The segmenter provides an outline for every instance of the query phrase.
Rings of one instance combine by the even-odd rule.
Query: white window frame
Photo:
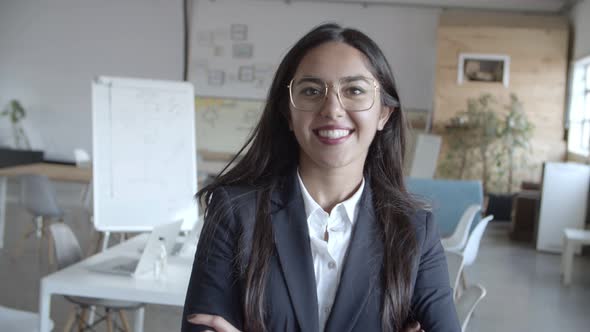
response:
[[[590,98],[590,84],[586,76],[589,70],[590,64],[590,55],[574,61],[571,70],[570,93],[568,105],[568,137],[567,150],[572,153],[586,157],[590,156],[590,108],[582,110],[584,119],[580,122],[573,122],[572,115],[576,113],[578,109],[586,107],[590,103],[586,100]],[[572,127],[581,125],[583,136],[583,126],[587,126],[588,137],[572,137],[575,132]]]

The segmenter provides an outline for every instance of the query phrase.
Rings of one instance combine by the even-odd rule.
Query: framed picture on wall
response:
[[[458,84],[460,85],[466,82],[494,82],[501,83],[507,88],[509,84],[510,57],[506,55],[492,54],[466,53],[460,53],[458,64]]]

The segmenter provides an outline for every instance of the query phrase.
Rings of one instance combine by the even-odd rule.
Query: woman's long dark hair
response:
[[[418,206],[406,190],[402,174],[405,145],[406,122],[401,107],[400,100],[389,64],[378,46],[366,35],[354,29],[343,28],[335,24],[324,24],[312,30],[294,45],[280,63],[269,91],[267,101],[260,120],[253,132],[239,153],[246,152],[231,170],[226,168],[213,182],[197,193],[198,200],[207,204],[215,188],[231,185],[245,185],[253,188],[257,191],[256,221],[254,226],[251,252],[256,254],[250,255],[242,273],[245,283],[243,303],[244,329],[248,331],[266,331],[264,303],[266,281],[269,273],[269,261],[275,250],[270,219],[270,196],[279,179],[293,170],[299,160],[299,147],[294,135],[289,129],[289,99],[287,85],[294,75],[302,59],[311,49],[328,42],[342,42],[364,53],[367,66],[380,84],[381,104],[395,109],[383,129],[377,132],[370,146],[364,168],[364,177],[369,180],[373,195],[373,204],[381,230],[380,236],[384,246],[381,281],[383,289],[382,326],[384,331],[399,330],[410,319],[411,295],[411,271],[417,250],[415,232],[409,220]],[[223,213],[214,212],[213,220],[221,218]],[[215,227],[207,227],[206,231]]]

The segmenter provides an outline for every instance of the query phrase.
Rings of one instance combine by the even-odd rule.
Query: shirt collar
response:
[[[356,209],[364,188],[365,182],[364,178],[362,178],[361,184],[359,187],[351,197],[335,206],[332,212],[333,213],[342,205],[348,217],[353,225],[355,221]],[[297,171],[297,177],[301,190],[303,198],[306,215],[306,217],[309,221],[310,216],[314,213],[319,209],[323,211],[322,207],[317,203],[309,193],[306,188],[302,180],[298,169]]]

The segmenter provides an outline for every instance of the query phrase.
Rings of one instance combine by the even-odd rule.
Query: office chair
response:
[[[21,202],[25,208],[33,217],[33,225],[32,230],[28,231],[25,235],[19,251],[22,251],[22,246],[24,246],[24,240],[28,238],[34,234],[40,242],[39,247],[40,253],[42,250],[42,242],[45,237],[48,242],[48,260],[50,265],[53,265],[53,257],[51,254],[52,241],[48,238],[51,235],[47,233],[47,223],[52,220],[63,221],[64,212],[60,207],[57,202],[55,190],[51,182],[46,176],[38,175],[25,175],[21,177]]]
[[[64,331],[71,331],[72,327],[76,324],[79,331],[94,330],[96,325],[102,322],[106,322],[108,331],[113,331],[114,328],[119,331],[131,332],[129,324],[123,310],[137,310],[143,307],[142,303],[114,300],[95,298],[72,296],[64,296],[66,300],[70,302],[76,306],[74,311],[70,315],[65,326]],[[75,235],[72,231],[69,226],[64,223],[54,223],[49,226],[54,243],[56,261],[58,269],[62,269],[79,261],[83,258],[82,250]],[[97,314],[98,320],[91,322],[87,321],[87,316],[93,306],[104,308],[104,315]],[[117,323],[116,318],[113,314],[118,314],[120,324]],[[135,322],[135,324],[142,324],[142,322]]]
[[[477,214],[481,209],[481,205],[477,204],[473,204],[468,207],[464,212],[456,227],[454,231],[450,237],[441,239],[441,242],[445,250],[455,251],[463,249],[466,245],[471,226]]]
[[[483,236],[485,230],[489,223],[495,217],[492,215],[487,216],[479,222],[470,234],[464,249],[456,251],[462,254],[464,259],[463,264],[465,266],[469,266],[473,264],[476,260],[480,245],[481,240]],[[461,275],[463,289],[467,289],[467,285],[464,268]]]

